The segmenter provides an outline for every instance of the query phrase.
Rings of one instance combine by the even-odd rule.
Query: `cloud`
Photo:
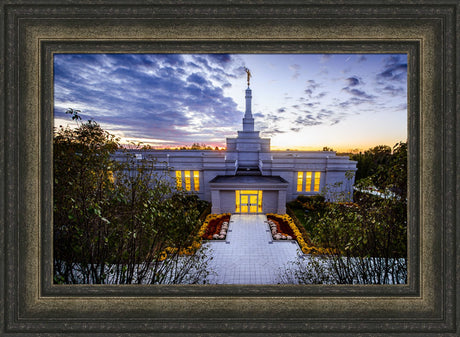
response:
[[[242,115],[233,99],[225,95],[223,89],[231,86],[228,77],[244,76],[244,63],[239,59],[229,54],[191,55],[167,54],[56,54],[54,60],[54,76],[55,117],[70,119],[64,114],[67,108],[82,109],[82,118],[87,119],[92,118],[102,125],[111,125],[111,132],[122,132],[130,137],[162,139],[182,144],[198,141],[202,142],[210,138],[197,139],[196,135],[204,134],[210,137],[218,137],[222,139],[226,136],[215,130],[217,125],[238,125]]]
[[[340,121],[340,119],[335,119],[331,121],[330,126],[332,126],[338,124]]]
[[[338,123],[348,116],[344,113],[338,113],[331,109],[324,108],[317,111],[313,111],[307,110],[303,111],[302,115],[298,116],[294,121],[294,124],[299,127],[304,127],[320,125],[333,125]]]
[[[307,80],[306,83],[306,87],[304,91],[304,93],[308,95],[311,98],[314,92],[320,85],[320,84],[313,80]]]
[[[327,92],[322,92],[317,95],[311,98],[317,99],[320,99],[326,96],[327,94]]]
[[[280,116],[273,114],[270,113],[266,115],[266,119],[270,122],[278,122],[282,120],[282,118]]]
[[[68,108],[81,109],[83,119],[93,118],[103,126],[108,125],[111,130],[119,132],[131,138],[156,139],[173,144],[205,143],[210,139],[219,139],[223,142],[226,137],[235,137],[235,130],[240,130],[243,112],[238,110],[236,102],[244,102],[244,91],[240,97],[228,97],[230,91],[234,96],[234,90],[229,90],[236,79],[244,84],[246,79],[245,66],[252,67],[244,62],[244,56],[229,54],[83,54],[56,54],[54,63],[55,85],[55,115],[61,124],[63,118],[70,120],[64,112]],[[266,130],[265,134],[295,133],[309,126],[322,125],[326,126],[338,124],[360,111],[364,114],[370,103],[378,109],[383,107],[390,111],[404,111],[408,107],[404,105],[406,88],[407,64],[405,55],[375,56],[354,55],[346,65],[352,67],[350,73],[340,76],[340,67],[344,68],[343,63],[335,64],[340,59],[328,54],[315,56],[317,72],[330,69],[330,76],[317,76],[291,87],[295,82],[290,78],[297,78],[296,72],[303,73],[307,66],[299,61],[285,62],[288,72],[284,79],[288,85],[279,87],[280,103],[273,103],[263,97],[267,92],[256,94],[254,102],[260,105],[255,114],[258,130]],[[372,72],[358,63],[364,61],[366,66],[373,67]],[[374,65],[377,59],[386,59],[378,65]],[[298,79],[305,80],[300,74]],[[320,58],[324,64],[318,62]]]
[[[346,79],[347,82],[347,86],[350,87],[356,86],[362,84],[362,82],[357,76],[353,76]]]
[[[297,119],[293,122],[297,125],[306,126],[311,126],[318,125],[322,124],[322,122],[316,119],[311,115],[306,115],[302,117],[301,116],[297,117]]]
[[[372,100],[376,98],[376,96],[367,93],[363,90],[356,88],[363,85],[364,84],[363,80],[359,77],[357,75],[346,78],[345,81],[347,85],[346,87],[342,88],[342,92],[343,91],[362,100],[366,100],[367,101]],[[350,100],[349,103],[342,103],[341,106],[344,107],[348,105],[346,104],[352,104],[358,102],[357,100]]]
[[[397,55],[392,55],[384,59],[384,66],[382,71],[377,74],[377,80],[381,83],[385,81],[407,81],[407,61],[402,61],[401,56]]]
[[[270,137],[270,138],[275,136],[278,134],[282,134],[288,132],[283,130],[282,130],[278,128],[270,128],[266,127],[265,129],[263,126],[261,131],[262,131],[265,137]]]
[[[319,113],[318,113],[316,118],[320,120],[327,118],[328,118],[334,115],[334,111],[326,109],[321,109]]]
[[[341,90],[344,91],[354,96],[367,99],[368,101],[376,97],[365,92],[361,90],[354,88],[346,87]]]
[[[406,95],[406,90],[404,87],[400,86],[397,87],[391,84],[387,84],[382,90],[383,92],[392,96]]]
[[[353,106],[357,106],[363,104],[363,103],[367,103],[371,102],[367,99],[364,99],[356,97],[351,97],[351,98],[345,101],[340,102],[338,105],[340,107],[345,109]]]
[[[307,88],[309,88],[313,90],[319,87],[320,86],[319,83],[318,83],[314,80],[308,80],[306,81],[307,85]]]
[[[232,63],[232,56],[229,54],[209,54],[208,56],[210,60],[211,60],[215,63],[220,65],[225,68]]]
[[[194,73],[188,77],[187,80],[188,82],[193,83],[200,85],[204,85],[208,82],[207,81],[204,77],[199,75],[199,74]]]
[[[289,66],[290,67],[288,68],[294,72],[291,78],[295,80],[296,79],[300,76],[300,72],[301,66],[298,64],[293,64]]]

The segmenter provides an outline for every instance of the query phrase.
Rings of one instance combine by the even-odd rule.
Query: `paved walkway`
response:
[[[210,276],[210,283],[217,284],[275,284],[279,283],[279,275],[281,270],[291,261],[295,261],[298,257],[300,249],[296,241],[273,241],[269,230],[266,215],[245,215],[233,214],[231,217],[226,241],[211,241],[205,244],[212,249],[212,253],[213,259],[210,263],[210,270],[218,274]]]

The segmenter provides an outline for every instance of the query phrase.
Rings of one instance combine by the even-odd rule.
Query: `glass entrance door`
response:
[[[236,213],[262,213],[262,191],[254,190],[240,190],[236,192]]]

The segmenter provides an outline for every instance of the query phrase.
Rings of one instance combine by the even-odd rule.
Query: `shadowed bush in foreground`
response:
[[[115,283],[119,284],[140,283],[156,284],[161,283],[205,283],[207,274],[206,267],[208,259],[204,253],[193,254],[198,247],[195,240],[200,224],[199,217],[206,205],[196,197],[177,190],[164,177],[167,172],[158,173],[153,169],[154,162],[146,160],[139,161],[134,157],[127,155],[127,160],[118,163],[111,157],[118,148],[118,139],[106,132],[96,123],[90,120],[74,129],[60,127],[54,134],[54,188],[53,192],[54,208],[54,283],[83,283],[98,284]],[[68,109],[73,119],[79,121],[78,111]],[[165,249],[169,252],[166,258]]]

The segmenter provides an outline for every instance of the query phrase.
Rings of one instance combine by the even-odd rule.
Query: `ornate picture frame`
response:
[[[137,335],[229,335],[259,333],[266,335],[293,334],[340,335],[355,334],[376,336],[390,334],[455,336],[459,334],[457,305],[460,298],[457,293],[459,180],[457,170],[459,160],[458,105],[458,53],[459,1],[410,1],[380,1],[345,4],[339,1],[293,1],[280,5],[271,1],[232,2],[196,1],[178,4],[171,1],[145,2],[73,2],[37,4],[15,1],[2,1],[2,57],[5,61],[2,74],[1,144],[2,190],[0,205],[2,223],[0,271],[2,334],[8,336],[23,334],[34,335]],[[63,52],[242,52],[253,53],[282,51],[294,53],[321,52],[390,52],[407,53],[408,59],[409,239],[409,284],[394,286],[205,285],[195,286],[124,286],[54,285],[52,281],[52,160],[53,94],[52,54]]]

